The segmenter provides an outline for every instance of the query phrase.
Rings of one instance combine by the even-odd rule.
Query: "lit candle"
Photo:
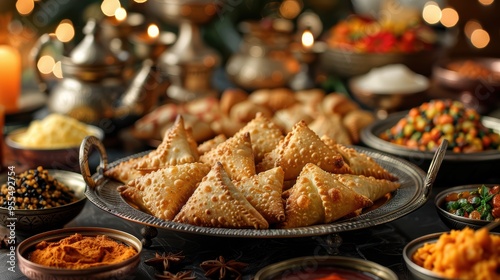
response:
[[[311,31],[307,29],[302,33],[302,35],[301,40],[303,48],[306,50],[310,50],[313,47],[315,39]]]
[[[18,104],[21,88],[21,73],[22,69],[21,62],[21,58],[19,52],[14,48],[8,45],[0,45],[0,104],[4,106],[6,114],[18,111]]]
[[[159,27],[155,24],[150,24],[146,30],[140,33],[132,35],[131,41],[133,42],[135,46],[136,56],[141,59],[143,59],[147,57],[155,59],[170,45],[175,41],[176,37],[174,33],[166,31],[160,31]]]

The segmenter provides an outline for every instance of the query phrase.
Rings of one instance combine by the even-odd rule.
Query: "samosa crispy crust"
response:
[[[208,165],[201,163],[188,163],[171,166],[157,170],[131,181],[126,185],[118,187],[118,190],[123,197],[137,206],[141,209],[159,218],[166,220],[172,220],[194,191],[197,185],[210,170]]]
[[[374,203],[366,197],[357,193],[334,178],[334,174],[330,173],[309,162],[304,168],[300,174],[295,185],[287,191],[288,195],[285,208],[285,221],[279,226],[283,228],[291,228],[308,226],[323,223],[330,223],[341,218],[358,209],[371,206]]]
[[[234,182],[235,186],[243,193],[248,200],[271,225],[283,221],[285,217],[283,202],[281,196],[283,188],[283,183],[284,173],[280,166],[272,169],[255,175],[249,178]]]
[[[400,183],[391,181],[384,179],[377,179],[373,177],[369,177],[361,175],[345,174],[335,174],[334,177],[345,185],[349,187],[358,193],[367,197],[373,201],[375,201],[381,198],[387,194],[394,191],[402,185]]]
[[[267,229],[270,225],[234,185],[225,170],[221,163],[216,163],[202,181],[174,219],[177,222],[192,224],[198,226],[224,228],[244,228]]]
[[[181,164],[196,162],[199,158],[196,142],[192,136],[190,131],[185,128],[183,117],[179,114],[174,124],[166,131],[162,142],[155,150],[138,160],[135,166],[136,169],[143,172],[150,172],[164,167]]]
[[[206,163],[212,166],[219,162],[223,165],[225,170],[229,175],[230,179],[238,181],[252,176],[256,174],[254,157],[249,133],[245,133],[243,134],[235,135],[200,157],[200,162]]]
[[[353,148],[348,147],[341,144],[336,144],[329,146],[334,150],[340,154],[341,154],[344,160],[349,166],[352,171],[352,174],[368,176],[374,177],[378,179],[386,179],[392,181],[397,181],[398,178],[378,164],[374,159],[363,153],[357,151]]]
[[[142,176],[144,174],[135,168],[137,162],[141,159],[140,158],[132,158],[121,162],[116,166],[112,168],[105,171],[104,176],[114,179],[124,184],[125,184],[132,180]]]
[[[263,159],[264,155],[273,150],[284,137],[279,127],[271,120],[260,113],[255,114],[257,115],[234,135],[239,135],[249,133],[250,135],[253,150],[255,159],[255,163],[259,163]]]
[[[331,149],[322,141],[318,135],[309,128],[305,122],[298,122],[293,128],[272,152],[266,154],[262,162],[257,165],[257,171],[261,172],[278,166],[282,167],[285,173],[285,180],[291,180],[296,178],[300,173],[303,167],[308,163],[312,163],[327,171],[334,173],[351,173],[349,167],[344,161],[341,155]]]

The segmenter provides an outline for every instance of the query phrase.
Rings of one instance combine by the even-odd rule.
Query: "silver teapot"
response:
[[[156,104],[162,86],[162,81],[159,74],[151,60],[145,60],[140,68],[136,73],[130,74],[131,66],[129,62],[119,59],[114,52],[110,50],[100,37],[100,27],[96,20],[90,19],[83,29],[84,37],[66,56],[66,46],[56,39],[53,34],[44,34],[39,38],[32,51],[32,60],[36,63],[41,56],[44,49],[49,46],[53,46],[62,53],[61,65],[62,73],[62,78],[55,83],[50,84],[36,66],[34,68],[40,89],[48,94],[47,108],[51,112],[65,114],[87,123],[98,125],[102,122],[111,120],[119,123],[132,116],[139,117],[150,111]]]

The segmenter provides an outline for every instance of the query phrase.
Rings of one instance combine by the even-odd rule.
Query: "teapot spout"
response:
[[[157,68],[154,64],[152,60],[148,59],[143,61],[142,65],[138,72],[137,72],[128,88],[118,101],[115,116],[123,118],[130,116],[140,117],[152,110],[157,103],[161,91],[166,92],[166,87],[165,82]]]

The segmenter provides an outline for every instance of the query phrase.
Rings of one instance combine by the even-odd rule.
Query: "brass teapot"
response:
[[[57,82],[50,85],[35,65],[36,75],[40,89],[48,94],[47,108],[51,112],[65,114],[84,122],[101,126],[101,122],[110,120],[122,124],[125,119],[137,118],[151,110],[156,104],[162,83],[159,73],[151,60],[145,60],[140,69],[132,76],[127,69],[132,68],[130,63],[119,59],[107,46],[100,37],[100,29],[96,20],[90,19],[83,28],[84,38],[68,54],[64,54],[66,46],[56,39],[53,34],[44,34],[39,38],[32,51],[32,60],[36,63],[41,56],[43,49],[52,45],[62,53],[61,66],[63,77]],[[126,81],[133,77],[130,83]]]

